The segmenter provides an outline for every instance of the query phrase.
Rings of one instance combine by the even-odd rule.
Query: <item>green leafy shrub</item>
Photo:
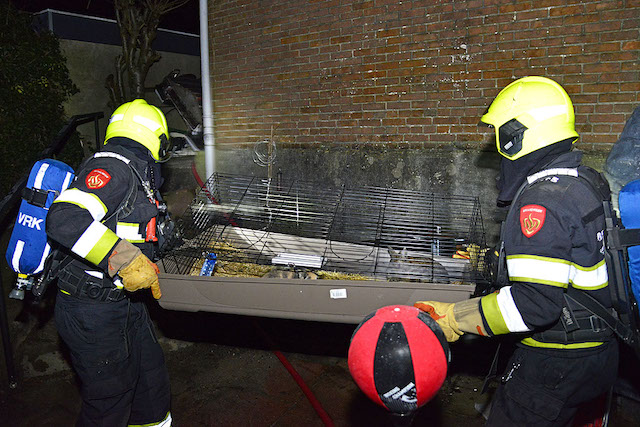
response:
[[[66,122],[64,114],[63,103],[79,90],[70,79],[65,57],[61,53],[58,39],[53,34],[46,32],[37,33],[31,28],[32,16],[18,11],[6,2],[0,2],[0,194],[4,195],[19,178],[28,171],[40,152],[51,144],[54,138]],[[72,165],[77,164],[82,155],[79,143],[66,148],[62,159]]]

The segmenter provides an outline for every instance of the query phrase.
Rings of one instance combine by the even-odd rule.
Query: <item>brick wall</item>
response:
[[[294,147],[309,144],[390,144],[394,146],[451,145],[476,147],[493,141],[491,132],[476,125],[480,117],[498,91],[514,79],[528,75],[543,75],[561,82],[574,101],[581,147],[587,150],[608,149],[616,139],[628,117],[640,100],[640,1],[587,1],[553,0],[519,1],[489,0],[448,1],[438,0],[218,0],[210,3],[210,26],[216,138],[218,144],[251,143],[270,137]]]

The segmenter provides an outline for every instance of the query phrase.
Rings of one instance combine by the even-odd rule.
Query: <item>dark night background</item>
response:
[[[47,9],[51,9],[110,19],[115,19],[115,15],[113,1],[105,0],[11,0],[11,3],[20,10],[33,13]],[[160,20],[159,28],[167,29],[195,34],[199,34],[199,27],[198,10],[199,4],[198,0],[189,0],[186,4],[170,12]]]

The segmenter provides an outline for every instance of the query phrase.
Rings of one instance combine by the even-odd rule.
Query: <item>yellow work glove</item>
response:
[[[127,265],[121,269],[118,273],[122,280],[125,289],[131,292],[146,288],[150,288],[155,299],[159,299],[161,296],[158,277],[159,270],[156,264],[151,261],[142,253]]]
[[[472,333],[485,336],[488,335],[483,325],[482,318],[479,309],[480,298],[475,298],[456,303],[448,303],[433,301],[418,301],[413,305],[430,315],[438,324],[441,328],[448,342],[456,342],[463,333]]]
[[[108,272],[112,277],[118,274],[122,280],[124,288],[131,292],[150,287],[154,298],[159,299],[161,295],[158,278],[159,269],[156,264],[150,261],[137,247],[125,240],[121,240],[114,248],[109,258],[108,265]]]

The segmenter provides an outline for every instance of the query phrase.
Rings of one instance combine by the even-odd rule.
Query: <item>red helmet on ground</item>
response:
[[[360,388],[371,400],[395,414],[405,415],[414,411],[434,397],[446,378],[450,353],[445,337],[437,323],[428,315],[415,307],[396,305],[381,308],[367,316],[359,325],[352,336],[348,354],[348,365],[352,376]]]

